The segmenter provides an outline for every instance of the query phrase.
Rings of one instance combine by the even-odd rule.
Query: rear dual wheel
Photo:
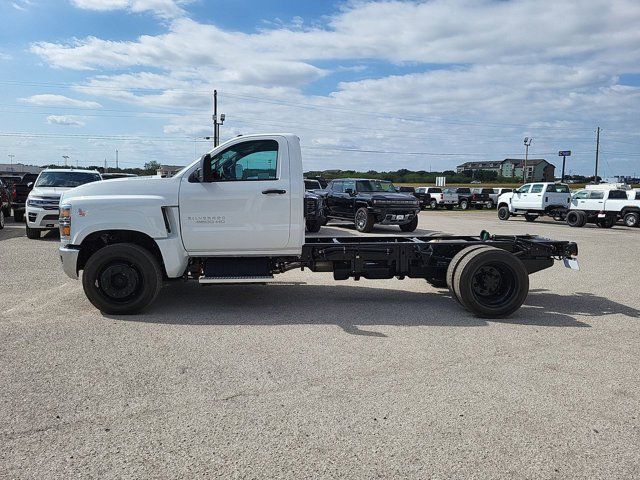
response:
[[[569,226],[574,227],[582,227],[586,224],[587,220],[587,216],[586,216],[585,212],[578,210],[572,210],[567,213],[566,222]]]
[[[611,228],[615,225],[616,221],[615,217],[608,216],[610,217],[604,217],[606,218],[596,220],[596,226],[600,228]]]
[[[528,295],[529,285],[528,273],[523,263],[515,256],[508,251],[485,245],[475,245],[464,249],[454,256],[447,270],[447,284],[453,296],[464,308],[478,316],[489,318],[497,318],[509,315],[519,309]]]
[[[635,212],[632,212],[625,214],[623,220],[624,225],[628,227],[638,227],[640,224],[640,214],[639,214]]]

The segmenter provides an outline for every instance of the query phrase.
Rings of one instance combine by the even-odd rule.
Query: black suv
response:
[[[395,188],[391,182],[367,179],[335,179],[330,182],[326,189],[325,206],[326,217],[331,218],[354,221],[357,230],[361,232],[370,232],[375,224],[392,225],[398,225],[402,231],[411,232],[417,228],[418,216],[420,209],[418,200],[412,194],[396,193]]]

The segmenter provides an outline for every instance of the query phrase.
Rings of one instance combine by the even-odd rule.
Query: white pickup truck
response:
[[[581,227],[588,223],[594,223],[601,228],[612,228],[620,218],[626,226],[634,227],[640,224],[640,199],[631,199],[628,190],[606,189],[583,189],[572,195],[570,210],[567,216],[567,224],[576,227]]]
[[[164,283],[170,284],[172,279],[192,279],[202,284],[270,283],[275,275],[294,269],[308,269],[314,272],[332,272],[335,280],[357,279],[423,278],[438,288],[447,286],[462,306],[480,317],[498,317],[508,315],[519,308],[527,296],[530,274],[552,266],[555,259],[565,259],[565,264],[573,268],[578,250],[574,242],[555,241],[534,236],[497,236],[483,232],[478,236],[365,236],[305,238],[304,191],[301,150],[298,137],[290,134],[238,136],[195,161],[170,178],[135,178],[92,183],[65,192],[60,201],[60,254],[65,274],[77,279],[81,270],[83,288],[90,302],[102,311],[113,314],[132,314],[140,311],[155,299]]]
[[[550,216],[557,220],[564,220],[570,206],[571,196],[570,189],[566,184],[548,183],[528,183],[510,192],[501,194],[498,198],[498,218],[501,220],[508,220],[510,216],[523,215],[527,221],[531,222],[542,216]]]

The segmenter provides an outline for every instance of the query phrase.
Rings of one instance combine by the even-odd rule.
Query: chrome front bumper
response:
[[[60,258],[63,266],[63,270],[67,276],[73,279],[78,279],[77,261],[80,250],[63,245],[59,247]]]

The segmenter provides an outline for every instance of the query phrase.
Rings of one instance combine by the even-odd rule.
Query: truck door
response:
[[[525,184],[514,191],[514,195],[512,199],[512,205],[514,209],[526,209],[527,205],[529,192],[531,188],[531,184]]]
[[[528,208],[537,210],[544,208],[543,196],[544,184],[533,184],[528,194],[526,204]]]
[[[329,184],[328,188],[329,192],[326,198],[327,207],[331,215],[336,216],[341,216],[343,215],[340,209],[341,207],[341,201],[344,194],[344,182],[340,180],[334,180]]]
[[[341,214],[345,217],[350,218],[354,217],[355,211],[354,207],[355,203],[356,185],[355,180],[344,180],[344,192],[340,199],[340,210]]]
[[[587,204],[589,197],[590,191],[586,190],[581,190],[574,194],[571,199],[571,209],[588,210],[589,205]]]
[[[212,182],[200,182],[196,173],[183,178],[180,185],[179,203],[181,231],[185,249],[189,252],[223,252],[264,251],[282,249],[289,243],[291,220],[291,184],[288,146],[286,138],[275,136],[253,138],[244,140],[240,139],[211,157]]]

